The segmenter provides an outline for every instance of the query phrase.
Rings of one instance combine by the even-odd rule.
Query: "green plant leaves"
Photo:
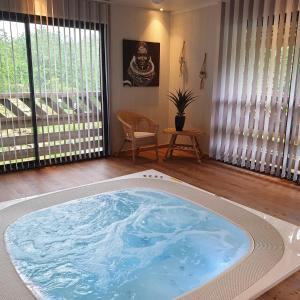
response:
[[[196,101],[197,97],[198,96],[194,96],[192,91],[191,90],[187,90],[179,89],[174,92],[176,93],[169,92],[169,94],[168,96],[170,101],[174,104],[177,109],[177,115],[182,116],[185,114],[185,110],[192,102]]]

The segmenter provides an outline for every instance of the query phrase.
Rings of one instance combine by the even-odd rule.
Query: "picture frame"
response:
[[[160,43],[141,41],[123,39],[123,86],[134,87],[158,87],[160,78]]]

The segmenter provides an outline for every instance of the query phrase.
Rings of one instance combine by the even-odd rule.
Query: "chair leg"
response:
[[[126,143],[126,140],[124,140],[116,155],[117,156],[119,156],[121,151]]]
[[[159,157],[158,146],[158,141],[156,141],[156,149],[155,147],[156,155],[156,160],[159,161]]]
[[[132,157],[134,164],[136,160],[136,148],[135,143],[136,142],[132,141]]]

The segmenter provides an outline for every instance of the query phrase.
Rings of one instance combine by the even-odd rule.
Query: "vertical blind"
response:
[[[222,5],[220,43],[218,66],[218,78],[215,88],[211,127],[210,156],[215,159],[254,170],[299,181],[300,139],[300,118],[299,114],[300,104],[299,60],[300,40],[300,21],[299,17],[300,1],[296,0],[227,0]]]
[[[4,171],[89,158],[100,157],[107,154],[108,148],[107,54],[107,36],[108,6],[94,1],[82,0],[39,0],[13,1],[7,0],[6,5],[2,4],[0,16],[0,127],[0,169]]]

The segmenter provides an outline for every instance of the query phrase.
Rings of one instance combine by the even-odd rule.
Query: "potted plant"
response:
[[[177,110],[177,114],[175,117],[175,123],[176,131],[182,131],[185,121],[185,110],[192,102],[196,101],[197,97],[193,95],[193,91],[189,90],[180,89],[175,91],[175,93],[169,92],[168,96],[170,100],[175,106]]]

